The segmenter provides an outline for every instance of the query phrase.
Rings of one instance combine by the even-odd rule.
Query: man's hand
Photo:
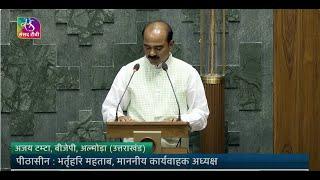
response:
[[[127,116],[120,116],[122,117],[118,117],[118,121],[121,122],[134,122],[134,121],[131,117]]]
[[[165,122],[175,122],[179,121],[178,118],[168,118],[163,121]]]

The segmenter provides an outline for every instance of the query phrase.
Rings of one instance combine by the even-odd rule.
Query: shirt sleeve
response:
[[[110,89],[102,105],[102,111],[103,121],[106,122],[110,122],[115,121],[116,111],[119,102],[125,90],[127,82],[125,66],[120,69],[120,70],[116,76]],[[120,104],[118,111],[118,117],[124,115],[123,111],[126,110],[129,103],[128,91],[126,91]]]
[[[186,114],[182,114],[181,116],[181,120],[187,122],[189,122],[189,124],[191,128],[191,132],[203,130],[205,128],[207,124],[207,119],[209,115],[209,110],[203,84],[199,74],[195,69],[193,69],[191,74],[189,77],[187,91],[187,98],[188,110]]]

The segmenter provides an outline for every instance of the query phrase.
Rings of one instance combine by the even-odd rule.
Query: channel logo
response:
[[[17,37],[21,39],[40,39],[41,37],[41,26],[40,21],[33,17],[17,17]]]

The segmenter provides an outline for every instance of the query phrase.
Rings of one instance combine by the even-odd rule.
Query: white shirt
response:
[[[102,105],[102,113],[104,122],[110,122],[115,121],[116,109],[121,97],[125,90],[133,71],[133,67],[136,63],[140,63],[140,69],[135,73],[125,94],[120,104],[118,111],[118,117],[124,115],[123,111],[127,110],[129,116],[138,121],[160,121],[171,116],[178,117],[177,104],[170,84],[164,70],[151,64],[145,56],[125,66],[123,66],[116,76],[110,89]],[[170,55],[167,61],[169,75],[177,95],[179,104],[181,109],[181,120],[189,123],[192,131],[198,131],[204,129],[207,124],[207,120],[209,113],[209,109],[208,107],[204,89],[199,73],[190,65],[183,61],[173,57]],[[138,99],[134,99],[138,96]]]

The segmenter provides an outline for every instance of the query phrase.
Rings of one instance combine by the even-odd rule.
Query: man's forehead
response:
[[[154,28],[156,29],[152,29],[152,33],[156,34],[160,34],[161,32],[162,31],[158,28]]]
[[[164,28],[149,28],[151,29],[147,29],[144,34],[146,36],[156,36],[154,37],[162,36],[166,36],[167,32]]]
[[[166,44],[165,43],[155,42],[150,42],[144,41],[143,45],[145,46],[152,47],[162,47]]]
[[[155,29],[160,29],[167,30],[167,28],[168,28],[166,24],[161,22],[156,22],[151,24],[150,24],[145,28],[148,29],[152,29],[150,30]]]
[[[149,43],[147,44],[151,43],[158,44],[156,43],[161,44],[162,44],[166,42],[167,36],[165,33],[156,33],[150,32],[152,33],[145,33],[144,39],[144,43]]]

